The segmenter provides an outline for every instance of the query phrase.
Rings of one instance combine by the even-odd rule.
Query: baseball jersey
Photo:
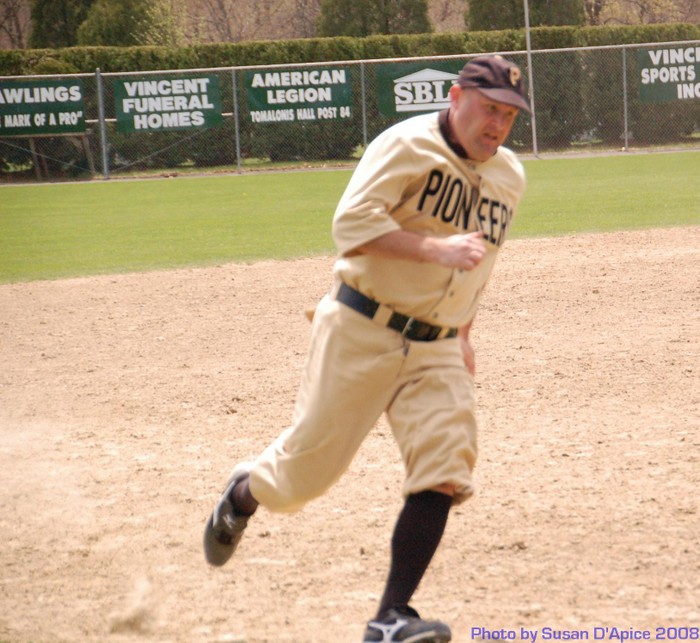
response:
[[[499,248],[503,244],[525,188],[524,169],[513,152],[501,146],[495,155],[485,162],[476,162],[468,159],[461,148],[448,140],[449,125],[446,110],[407,119],[389,128],[371,142],[357,167],[337,207],[333,222],[333,235],[339,254],[334,267],[336,277],[366,295],[402,313],[436,325],[458,327],[467,324],[474,317],[481,292],[493,269]],[[401,229],[437,237],[479,231],[483,232],[487,250],[482,262],[472,270],[454,269],[431,263],[392,259],[353,253],[357,247],[392,231]]]

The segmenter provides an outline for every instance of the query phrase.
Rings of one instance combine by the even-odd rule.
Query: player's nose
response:
[[[490,118],[491,125],[494,129],[500,132],[505,128],[508,122],[507,116],[498,111],[494,111],[491,115],[491,120]]]

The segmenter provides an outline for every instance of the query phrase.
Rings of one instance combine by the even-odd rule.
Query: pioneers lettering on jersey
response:
[[[640,90],[640,99],[646,103],[659,103],[700,98],[700,46],[650,50],[640,50],[637,55],[641,81]]]
[[[417,208],[422,213],[427,213],[433,218],[453,226],[460,232],[471,230],[483,231],[485,240],[497,246],[503,245],[513,214],[513,207],[505,203],[481,194],[480,187],[464,180],[460,175],[455,176],[440,169],[433,169],[429,174],[423,187]]]
[[[468,323],[476,310],[483,287],[490,275],[501,247],[504,243],[525,187],[524,169],[514,153],[502,146],[488,162],[474,162],[464,158],[453,149],[441,124],[447,117],[447,112],[435,112],[404,119],[383,132],[370,143],[339,202],[334,215],[333,238],[339,253],[334,269],[339,279],[377,300],[408,315],[442,326],[458,327]],[[473,270],[461,271],[434,263],[401,261],[355,252],[358,247],[384,234],[402,229],[421,235],[444,237],[482,231],[486,245],[486,252],[480,264]]]

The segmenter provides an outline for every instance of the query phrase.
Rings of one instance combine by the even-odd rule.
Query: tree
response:
[[[523,28],[525,22],[523,0],[471,0],[465,19],[471,31]],[[585,23],[584,0],[558,0],[554,2],[550,0],[529,0],[530,26],[550,26],[581,25]]]
[[[601,24],[601,14],[606,3],[606,0],[585,0],[585,7],[587,22],[590,25],[596,26]]]
[[[146,0],[96,0],[89,12],[86,19],[80,26],[78,30],[78,41],[80,45],[109,46],[129,46],[141,44],[139,37],[141,25],[146,19],[148,11],[148,6]]]
[[[174,47],[183,46],[187,44],[184,25],[184,4],[183,0],[152,0],[147,8],[145,19],[140,28],[140,40],[143,45],[167,46]]]
[[[6,48],[11,49],[23,48],[27,46],[29,38],[29,23],[30,13],[28,0],[0,0],[0,49]]]
[[[585,24],[585,18],[584,3],[580,0],[559,0],[555,3],[550,0],[530,0],[531,17],[532,23],[536,26],[554,26],[581,25]]]
[[[87,16],[91,6],[95,0],[31,0],[31,13],[32,29],[29,46],[36,48],[56,48],[73,46],[77,44],[77,32],[80,25]]]
[[[481,31],[519,28],[524,25],[524,16],[522,4],[522,0],[471,0],[465,16],[465,22],[471,31]]]
[[[321,0],[321,8],[318,24],[318,36],[349,36],[362,37],[377,34],[399,34],[432,32],[433,28],[429,18],[427,0]]]
[[[429,0],[428,3],[430,19],[436,31],[441,32],[454,32],[463,31],[465,26],[464,19],[464,15],[465,11],[464,7],[466,0]]]
[[[181,0],[96,0],[90,9],[85,20],[78,29],[78,45],[111,46],[161,45],[174,46],[184,44],[184,33],[180,20]]]
[[[682,21],[687,18],[688,10],[694,3],[697,7],[697,2],[673,0],[622,0],[611,3],[611,22],[618,22],[626,24],[645,24]]]
[[[306,38],[315,36],[318,17],[320,13],[320,0],[293,0],[289,24],[292,31],[292,37]]]
[[[295,16],[290,14],[289,2],[285,0],[197,0],[189,3],[191,12],[195,20],[197,37],[204,41],[225,42],[237,42],[247,40],[277,39],[292,36],[289,31],[289,25],[295,20]]]
[[[587,24],[592,25],[615,24],[639,24],[669,22],[686,22],[691,23],[700,21],[700,0],[584,0]]]

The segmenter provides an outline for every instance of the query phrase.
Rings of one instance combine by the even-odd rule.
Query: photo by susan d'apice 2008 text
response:
[[[471,638],[488,641],[517,640],[534,642],[541,641],[564,640],[627,641],[651,640],[656,641],[697,641],[700,637],[700,627],[696,626],[688,627],[659,627],[651,629],[638,629],[631,627],[603,626],[597,626],[581,629],[560,629],[546,626],[539,628],[531,628],[521,627],[517,629],[491,629],[483,627],[471,627]]]

